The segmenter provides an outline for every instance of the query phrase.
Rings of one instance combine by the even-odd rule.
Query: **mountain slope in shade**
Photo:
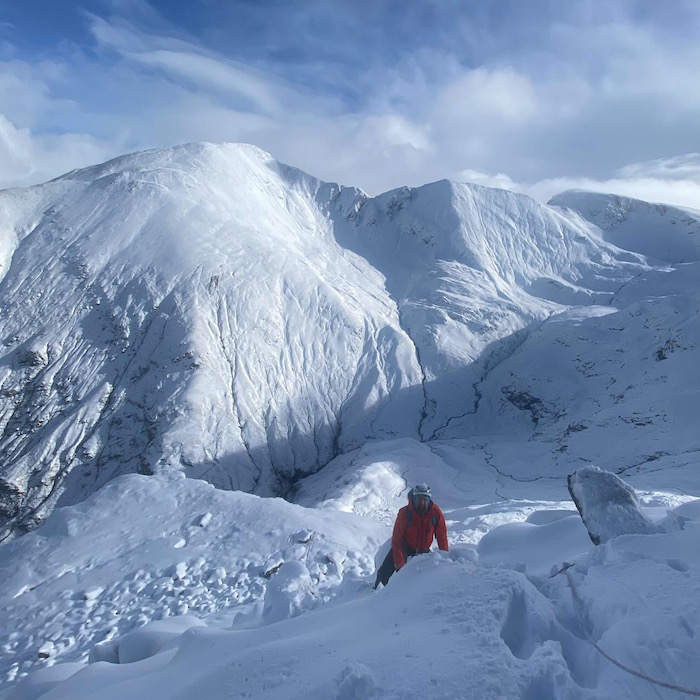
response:
[[[5,532],[32,527],[56,505],[77,502],[118,474],[176,467],[219,486],[265,494],[284,493],[299,479],[370,440],[404,437],[423,439],[471,436],[469,422],[484,394],[479,384],[547,318],[570,307],[607,304],[630,279],[651,268],[641,255],[607,244],[599,228],[572,213],[508,192],[444,181],[414,189],[400,189],[370,200],[359,190],[320,182],[251,146],[195,144],[135,154],[70,174],[39,187],[0,193],[1,355],[0,364],[0,512]]]

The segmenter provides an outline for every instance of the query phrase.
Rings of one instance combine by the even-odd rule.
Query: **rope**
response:
[[[674,684],[655,679],[641,672],[629,667],[612,657],[595,642],[587,631],[582,614],[582,610],[583,604],[579,596],[570,573],[568,570],[575,565],[565,562],[561,569],[550,576],[552,578],[562,573],[566,575],[569,587],[571,592],[575,610],[580,624],[586,638],[601,655],[617,667],[630,674],[658,686],[693,696],[700,697],[700,690],[690,689]]]

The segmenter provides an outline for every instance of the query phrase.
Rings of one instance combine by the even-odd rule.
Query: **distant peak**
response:
[[[654,209],[661,211],[666,210],[689,213],[695,216],[700,215],[700,211],[692,208],[659,202],[654,202],[625,195],[577,189],[570,189],[553,196],[547,204],[577,210],[593,207],[600,209],[605,207],[626,210],[643,208]]]
[[[565,202],[586,203],[600,203],[613,202],[617,203],[630,202],[642,202],[644,201],[622,195],[581,189],[569,189],[555,195],[549,200],[548,204],[556,206],[568,206]]]
[[[549,204],[574,211],[585,219],[599,227],[605,240],[623,249],[647,256],[655,260],[673,264],[697,261],[700,257],[700,212],[692,209],[650,202],[621,195],[600,193],[577,190],[570,190],[557,195],[550,200]]]

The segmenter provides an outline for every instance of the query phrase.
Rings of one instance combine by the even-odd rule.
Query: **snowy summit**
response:
[[[0,626],[0,699],[121,698],[517,698],[525,700],[678,697],[669,685],[698,690],[700,482],[695,414],[700,396],[700,212],[608,195],[566,191],[545,205],[520,194],[446,180],[369,197],[362,190],[320,181],[250,145],[200,143],[127,155],[31,188],[0,191],[0,599],[8,624]],[[370,586],[410,487],[425,481],[445,515],[450,549],[415,556],[376,593]],[[625,515],[601,513],[613,487],[585,485],[603,469],[643,527],[626,528]],[[575,508],[597,508],[586,520],[590,534]]]

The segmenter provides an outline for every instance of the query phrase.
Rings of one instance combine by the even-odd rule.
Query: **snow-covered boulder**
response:
[[[180,616],[152,622],[125,635],[111,642],[97,645],[91,650],[89,658],[90,663],[101,661],[124,664],[139,661],[150,657],[172,646],[187,629],[206,625],[199,619],[192,616]]]
[[[268,624],[297,616],[315,607],[319,600],[318,592],[305,565],[299,561],[288,561],[283,564],[279,570],[272,577],[266,591],[263,608],[262,617],[263,622]]]
[[[343,669],[337,678],[338,687],[337,700],[366,700],[364,699],[375,697],[378,690],[373,676],[371,672],[364,664],[355,663]]]
[[[592,465],[581,469],[568,476],[568,485],[569,491],[593,542],[597,545],[619,535],[628,534],[649,534],[661,532],[662,528],[654,523],[640,510],[638,497],[634,490],[615,474]]]

